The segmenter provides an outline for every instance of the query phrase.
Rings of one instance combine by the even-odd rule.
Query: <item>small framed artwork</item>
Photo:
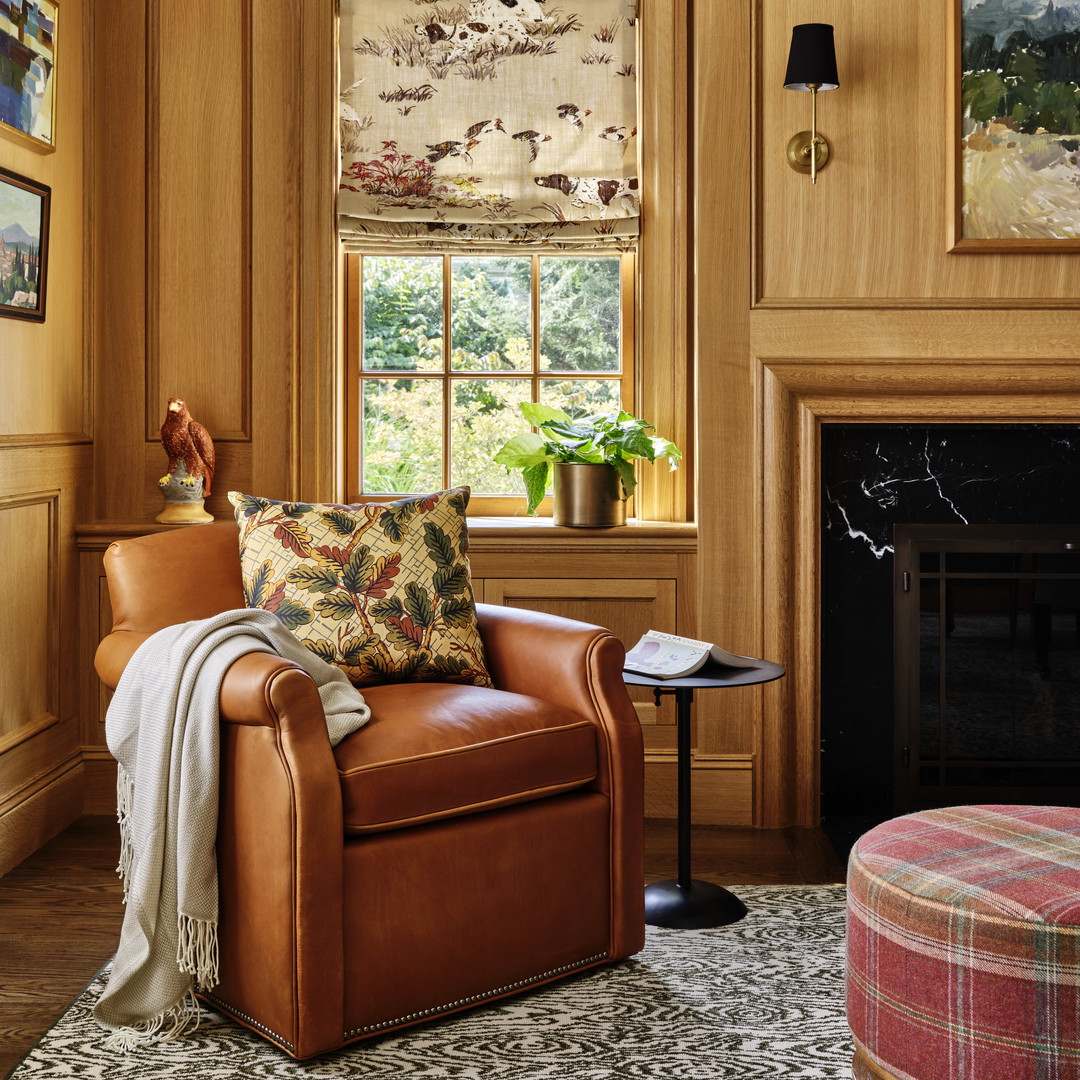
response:
[[[0,167],[0,316],[4,316],[43,322],[45,318],[46,280],[51,189]]]
[[[0,0],[0,134],[45,153],[54,149],[55,75],[57,4],[54,0]]]
[[[951,91],[949,98],[951,141],[950,250],[962,252],[1080,252],[1080,0],[951,0]]]

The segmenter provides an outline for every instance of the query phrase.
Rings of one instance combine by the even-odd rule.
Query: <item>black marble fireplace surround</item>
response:
[[[867,826],[893,816],[893,525],[898,524],[1080,524],[1080,426],[1055,424],[966,424],[960,425],[824,424],[821,437],[822,543],[822,803],[824,826],[840,849]]]

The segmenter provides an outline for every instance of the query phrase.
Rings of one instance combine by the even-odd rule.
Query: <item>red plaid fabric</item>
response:
[[[849,861],[847,933],[847,1014],[856,1042],[872,1060],[902,1080],[1080,1080],[1080,810],[1073,808],[987,805],[925,811],[892,820],[868,832],[856,844]]]

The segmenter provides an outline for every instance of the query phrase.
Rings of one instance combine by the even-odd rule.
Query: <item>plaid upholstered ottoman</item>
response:
[[[1080,1080],[1080,809],[989,804],[925,811],[888,821],[865,834],[852,849],[848,872],[847,1011],[856,1046],[852,1075],[863,1080]]]

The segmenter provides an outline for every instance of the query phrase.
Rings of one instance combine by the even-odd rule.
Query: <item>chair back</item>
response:
[[[245,606],[240,567],[238,531],[234,523],[229,521],[203,525],[176,526],[168,531],[112,543],[104,555],[104,566],[108,581],[113,620],[113,630],[149,634],[176,623],[205,618],[223,611]]]

